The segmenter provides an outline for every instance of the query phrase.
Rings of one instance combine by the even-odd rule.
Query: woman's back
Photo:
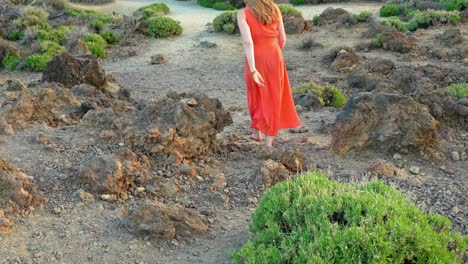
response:
[[[266,25],[262,24],[254,15],[252,10],[248,7],[246,7],[245,10],[245,17],[250,29],[252,38],[255,44],[259,40],[266,41],[264,40],[270,38],[274,39],[278,38],[279,33],[278,32],[277,27],[278,29],[278,19],[275,20],[271,23]]]

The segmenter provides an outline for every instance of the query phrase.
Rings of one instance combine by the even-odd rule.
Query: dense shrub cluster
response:
[[[28,56],[25,61],[25,67],[38,72],[44,71],[48,63],[52,59],[49,55],[45,54],[35,54]]]
[[[457,12],[449,11],[425,10],[427,11],[415,11],[412,16],[407,25],[407,27],[410,31],[414,31],[419,28],[427,28],[434,25],[439,24],[448,24],[446,23],[458,24],[460,21],[460,17]]]
[[[457,99],[468,98],[468,83],[462,83],[458,84],[454,84],[450,86],[449,85],[446,89],[452,96],[453,97]]]
[[[76,8],[72,8],[67,11],[67,14],[70,16],[79,18],[89,22],[93,28],[99,32],[99,31],[103,29],[105,25],[113,23],[114,19],[110,15],[103,13],[91,10],[88,10]]]
[[[139,8],[135,13],[136,16],[142,16],[143,20],[147,20],[153,17],[159,16],[163,16],[169,13],[170,11],[169,7],[166,4],[162,3],[155,3],[150,5]]]
[[[383,5],[380,10],[380,16],[385,17],[395,16],[399,16],[401,11],[400,10],[400,6],[397,4],[388,3],[388,4]]]
[[[106,56],[105,49],[107,47],[107,43],[104,39],[104,38],[97,34],[90,34],[86,36],[85,35],[84,40],[88,48],[93,55],[97,57],[102,58]]]
[[[234,34],[238,31],[237,26],[237,11],[226,11],[216,17],[213,21],[213,27],[216,32],[226,32],[230,34]]]
[[[235,9],[237,8],[232,5],[227,3],[217,2],[213,5],[213,9],[222,11],[231,10],[237,10]]]
[[[379,181],[358,185],[349,185],[329,180],[319,172],[300,176],[294,180],[282,182],[265,191],[258,207],[252,217],[251,231],[256,235],[256,241],[250,241],[241,249],[231,254],[232,259],[245,263],[450,263],[462,263],[458,254],[468,249],[468,238],[450,230],[451,222],[447,218],[433,213],[424,213],[406,199],[403,194]]]
[[[17,54],[9,54],[5,56],[2,61],[2,66],[6,69],[11,71],[16,69],[21,59],[19,55]]]
[[[118,42],[119,38],[117,34],[111,31],[104,31],[100,33],[100,36],[109,44],[113,44],[117,42]]]
[[[408,29],[405,23],[401,21],[398,17],[389,17],[389,18],[383,21],[382,24],[388,27],[394,28],[396,30],[403,32],[407,32],[408,30]]]
[[[182,32],[182,28],[180,24],[180,22],[168,17],[154,17],[149,20],[148,19],[148,24],[147,35],[151,37],[160,38],[164,38],[172,36],[177,36],[181,34]]]
[[[38,37],[40,41],[52,41],[60,44],[64,44],[66,43],[68,39],[67,34],[71,31],[73,27],[71,26],[60,26],[56,28],[56,29],[48,31],[44,30],[40,30],[38,33]]]
[[[322,86],[312,81],[301,85],[301,86],[293,88],[293,94],[302,94],[311,93],[316,95],[322,105],[328,107],[340,108],[346,104],[347,100],[346,96],[337,88],[330,85],[326,85]]]

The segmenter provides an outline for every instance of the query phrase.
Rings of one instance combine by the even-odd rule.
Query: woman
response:
[[[262,141],[262,133],[266,135],[265,145],[271,148],[274,138],[278,133],[279,129],[292,128],[300,126],[301,122],[296,112],[295,106],[293,101],[288,77],[281,50],[284,46],[286,42],[286,37],[280,10],[271,0],[246,0],[247,7],[238,12],[237,19],[242,38],[246,58],[245,67],[245,78],[247,89],[248,106],[251,118],[251,128],[255,131],[252,136],[253,140]]]

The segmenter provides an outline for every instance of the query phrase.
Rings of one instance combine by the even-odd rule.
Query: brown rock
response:
[[[327,8],[321,13],[319,17],[318,24],[320,26],[338,23],[340,19],[344,18],[342,17],[347,17],[351,15],[349,12],[341,8],[334,8],[330,7],[328,8]]]
[[[12,225],[12,223],[9,219],[0,217],[0,233],[5,233],[9,231]]]
[[[226,188],[227,184],[225,176],[223,173],[222,173],[213,177],[213,182],[211,186],[211,190],[215,191],[219,190],[223,190]]]
[[[161,237],[167,239],[174,239],[177,235],[182,237],[201,236],[207,233],[208,228],[199,215],[192,210],[185,208],[178,204],[169,206],[158,202],[151,202],[130,210],[124,221],[129,231],[136,234],[149,235],[153,237]]]
[[[57,56],[49,62],[43,74],[42,80],[52,82],[56,82],[61,83],[67,87],[71,87],[83,83],[98,87],[104,85],[106,82],[106,75],[101,65],[97,59],[93,58],[79,58],[73,57],[69,52],[65,52]]]
[[[400,174],[400,169],[391,163],[386,162],[386,161],[381,159],[377,159],[370,164],[367,170],[371,175],[384,176],[399,176]]]
[[[417,47],[416,44],[416,39],[411,36],[406,35],[403,33],[399,31],[387,31],[389,30],[382,32],[381,38],[383,49],[403,53],[407,53],[412,51]]]
[[[180,192],[180,188],[173,182],[169,180],[162,184],[161,187],[160,195],[167,198],[172,197],[176,195]]]
[[[353,52],[349,52],[345,50],[341,50],[337,55],[334,61],[332,62],[331,67],[333,70],[341,72],[350,72],[355,64],[358,63],[359,59],[355,53]]]
[[[313,24],[311,20],[305,20],[304,32],[305,31],[312,31],[313,27]]]
[[[166,62],[165,57],[163,54],[158,54],[151,57],[151,64],[162,64]]]
[[[257,181],[261,182],[264,186],[269,187],[273,186],[277,183],[286,180],[292,179],[291,173],[290,172],[285,166],[270,159],[268,160],[263,162],[263,165],[260,170],[257,174]]]
[[[304,19],[301,15],[300,17],[296,16],[288,15],[284,15],[283,18],[284,25],[285,31],[288,34],[298,34],[304,32],[306,24]]]
[[[68,51],[71,55],[79,57],[86,56],[90,56],[91,54],[91,53],[86,44],[82,39],[76,39],[69,45],[68,50]]]
[[[437,129],[438,123],[429,112],[428,108],[417,102],[412,97],[393,94],[380,93],[376,94],[366,93],[360,93],[352,97],[342,112],[338,115],[334,124],[331,130],[332,138],[331,150],[339,153],[344,152],[352,148],[361,149],[368,147],[386,150],[405,148],[421,151],[428,149],[432,149],[438,145],[438,136]]]
[[[39,144],[45,145],[49,144],[49,141],[46,136],[42,133],[38,133],[36,136],[36,142]]]
[[[463,39],[461,31],[459,28],[448,28],[450,29],[446,29],[439,37],[439,41],[440,40],[442,44],[448,47],[452,47],[453,45],[460,44],[463,42]]]

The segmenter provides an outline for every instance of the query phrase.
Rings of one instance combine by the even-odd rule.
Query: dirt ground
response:
[[[217,157],[221,162],[220,171],[226,176],[229,201],[228,205],[219,205],[209,217],[209,233],[206,237],[168,241],[132,235],[123,226],[121,220],[128,208],[137,198],[132,197],[125,203],[104,202],[99,199],[84,201],[78,197],[77,190],[87,187],[77,182],[69,168],[77,168],[101,153],[115,153],[120,147],[104,145],[80,134],[76,127],[69,126],[54,128],[39,126],[14,135],[1,137],[0,156],[35,178],[39,189],[45,192],[49,199],[45,209],[28,218],[18,218],[11,233],[0,235],[0,264],[7,263],[230,263],[228,256],[229,252],[240,247],[251,237],[248,230],[250,216],[261,196],[263,188],[253,180],[262,161],[261,146],[246,139],[250,119],[248,115],[243,77],[243,50],[239,36],[208,32],[206,25],[220,12],[197,6],[195,2],[165,1],[171,9],[171,17],[180,20],[185,31],[180,37],[147,42],[135,48],[137,55],[132,57],[122,57],[117,49],[103,63],[106,72],[116,78],[123,87],[130,90],[133,98],[156,101],[170,91],[185,92],[199,91],[220,99],[226,109],[230,108],[234,123],[219,135],[220,139],[237,135],[241,144],[248,145],[250,150],[234,152],[226,156]],[[453,221],[455,229],[466,234],[468,226],[467,211],[468,161],[428,161],[409,155],[402,155],[408,167],[417,165],[421,170],[421,175],[384,178],[385,182],[402,190],[422,208],[446,215]],[[327,129],[335,120],[338,110],[325,108],[318,111],[300,112],[306,133],[291,133],[283,130],[275,142],[277,148],[296,147],[301,149],[308,165],[319,168],[333,179],[348,182],[359,182],[371,180],[366,173],[367,165],[376,158],[393,159],[386,154],[367,151],[338,155],[329,151],[331,139]],[[321,58],[328,48],[345,45],[352,47],[362,42],[361,33],[367,30],[363,24],[349,29],[334,30],[321,28],[299,35],[290,35],[284,53],[292,87],[311,80],[317,81],[334,74],[321,65]],[[369,10],[376,14],[380,5],[372,3],[354,3],[300,7],[307,20],[320,13],[328,6],[341,7],[353,12]],[[118,1],[112,4],[93,8],[108,12],[114,11],[128,14],[151,1]],[[389,57],[398,64],[441,63],[437,61],[415,61],[380,49],[366,53],[367,57]],[[216,203],[215,199],[196,192],[196,182],[191,182],[190,194],[179,196],[179,201],[184,205],[191,198],[197,206],[203,206],[204,202]],[[0,72],[0,84],[9,79],[20,79],[27,83],[40,79],[41,75],[22,72]],[[327,48],[305,51],[300,49],[302,40],[310,37]],[[55,152],[36,142],[36,136],[41,131],[54,143]],[[168,62],[160,65],[150,65],[150,56],[163,53]],[[453,149],[465,145],[468,133],[461,131],[460,140],[452,142]],[[206,48],[199,45],[203,40],[218,44],[216,48]],[[346,93],[350,95],[356,92],[348,89]]]

